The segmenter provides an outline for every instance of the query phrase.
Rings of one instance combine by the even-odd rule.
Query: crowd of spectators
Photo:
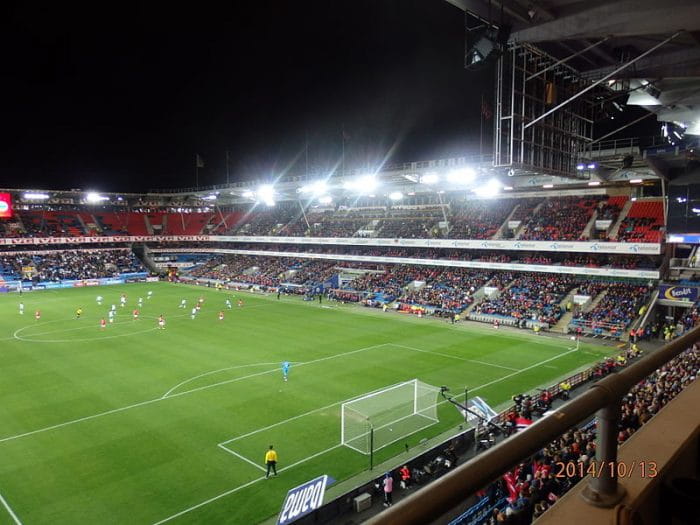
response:
[[[529,320],[552,326],[560,319],[563,313],[563,309],[560,305],[565,296],[574,286],[575,280],[573,276],[554,274],[524,274],[516,276],[508,288],[501,292],[497,297],[487,298],[473,308],[473,313],[499,316],[514,319],[519,322]]]
[[[614,336],[621,335],[634,319],[643,313],[640,309],[644,308],[651,292],[651,288],[647,285],[609,282],[604,284],[605,295],[595,307],[590,310],[577,312],[573,317],[572,324],[599,334],[607,332]]]
[[[112,277],[117,276],[122,273],[141,272],[146,271],[139,259],[129,249],[108,249],[106,250],[65,250],[35,254],[19,253],[15,255],[5,255],[0,258],[0,272],[6,280],[20,279],[38,281],[54,281],[76,279],[88,279]]]
[[[595,456],[596,448],[596,433],[594,424],[588,423],[579,428],[573,428],[485,489],[479,495],[488,497],[490,503],[494,504],[506,498],[505,507],[494,510],[488,525],[526,525],[539,517],[582,479],[579,474],[586,473]],[[693,346],[640,382],[622,399],[617,442],[621,444],[672,400],[688,385],[696,379],[700,370],[700,352],[697,347]],[[598,377],[605,375],[624,363],[624,359],[619,361],[608,359],[596,368]],[[565,476],[557,476],[560,462],[581,464],[581,468],[574,469]],[[511,419],[519,418],[524,415],[513,411]]]
[[[549,241],[556,240],[579,240],[596,207],[600,201],[600,198],[561,197],[556,199],[548,199],[540,208],[536,214],[531,216],[526,222],[523,230],[520,235],[520,239],[527,240]]]
[[[518,201],[513,199],[505,200],[477,200],[453,207],[448,238],[481,239],[488,239],[494,236],[505,220],[512,211]]]

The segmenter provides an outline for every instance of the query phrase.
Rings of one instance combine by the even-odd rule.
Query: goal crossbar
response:
[[[371,450],[378,450],[403,438],[438,422],[437,403],[439,388],[413,379],[369,393],[342,404],[341,409],[341,444],[364,454],[369,454]]]

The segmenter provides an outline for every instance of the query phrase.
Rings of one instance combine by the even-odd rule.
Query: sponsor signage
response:
[[[605,268],[597,268],[509,263],[501,263],[477,261],[463,261],[447,259],[432,259],[401,257],[390,257],[319,253],[278,251],[266,250],[247,250],[208,248],[179,248],[175,249],[161,249],[169,252],[196,253],[215,253],[280,257],[292,257],[306,259],[315,259],[393,264],[405,264],[431,266],[471,268],[494,270],[502,270],[579,275],[652,279],[660,279],[659,272],[655,270],[640,270]],[[160,249],[151,249],[155,253]]]
[[[201,235],[197,236],[125,236],[79,237],[23,238],[10,238],[0,239],[0,245],[42,245],[153,242],[161,243],[176,242],[219,242],[230,243],[234,242],[249,243],[321,245],[372,246],[386,246],[440,248],[477,249],[519,251],[539,251],[562,252],[622,254],[642,254],[653,255],[661,253],[661,245],[657,243],[627,243],[576,241],[479,240],[362,238],[356,237],[346,238],[278,237],[256,236],[218,236]]]
[[[12,199],[10,193],[0,193],[0,218],[12,218]]]
[[[287,494],[277,521],[277,525],[285,525],[289,524],[321,507],[323,503],[323,500],[328,479],[328,475],[323,475],[290,490]]]
[[[698,287],[692,286],[661,285],[659,295],[660,299],[675,301],[692,302],[696,302],[698,299]]]

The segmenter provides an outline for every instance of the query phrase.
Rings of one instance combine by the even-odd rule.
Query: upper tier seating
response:
[[[637,201],[633,203],[625,219],[623,220],[618,233],[618,242],[625,242],[657,243],[661,241],[662,234],[661,230],[664,224],[664,217],[663,204],[661,200],[656,200],[648,201]]]

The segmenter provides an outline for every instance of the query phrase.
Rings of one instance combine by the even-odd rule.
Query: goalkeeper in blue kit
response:
[[[284,361],[282,365],[282,369],[283,377],[285,382],[288,381],[289,370],[291,365],[288,361]]]

